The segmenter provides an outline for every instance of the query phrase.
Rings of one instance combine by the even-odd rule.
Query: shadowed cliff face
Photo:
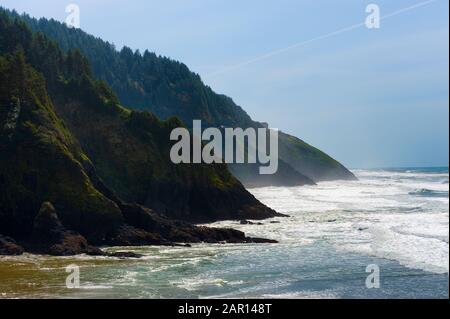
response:
[[[228,229],[211,229],[171,220],[151,210],[136,204],[127,204],[97,176],[95,161],[91,161],[71,131],[55,112],[45,89],[43,77],[25,63],[23,55],[19,52],[13,56],[0,57],[0,116],[0,234],[10,236],[20,241],[27,251],[57,255],[68,255],[82,253],[98,255],[104,253],[88,244],[140,245],[145,244],[170,245],[174,242],[270,242],[260,239],[248,238],[241,232]],[[63,108],[68,117],[73,119],[85,110],[89,114],[78,127],[83,133],[82,137],[86,146],[95,149],[97,145],[102,150],[95,159],[113,163],[98,166],[112,169],[105,176],[114,184],[126,189],[128,181],[132,190],[123,194],[132,201],[140,196],[151,204],[150,196],[152,187],[158,189],[159,178],[166,178],[172,190],[178,187],[179,191],[157,199],[166,207],[177,200],[177,195],[187,200],[181,201],[192,219],[244,218],[253,216],[259,218],[274,216],[275,212],[261,204],[246,192],[239,183],[227,172],[226,167],[212,167],[204,166],[185,168],[168,167],[163,156],[163,141],[157,142],[158,136],[170,128],[170,123],[161,122],[149,114],[135,114],[108,104],[87,107],[72,102]],[[24,251],[12,238],[1,236],[0,254],[19,254]],[[210,201],[222,196],[231,201],[235,209],[214,206]],[[140,135],[129,128],[137,129],[140,120],[147,135]],[[198,198],[191,198],[195,185],[203,185]],[[172,207],[174,215],[185,216]],[[143,118],[133,121],[134,116]],[[148,190],[145,185],[152,183]]]
[[[258,202],[222,165],[177,166],[170,162],[168,136],[173,127],[181,125],[177,119],[163,123],[149,113],[132,112],[119,106],[113,92],[103,83],[92,79],[85,59],[77,52],[63,55],[56,46],[40,35],[34,35],[22,24],[10,21],[0,14],[0,89],[0,253],[17,254],[22,252],[21,244],[27,251],[60,255],[83,253],[98,254],[104,253],[88,244],[142,245],[146,244],[171,245],[175,242],[271,242],[262,239],[248,238],[240,231],[193,226],[185,222],[176,221],[170,217],[199,221],[248,218],[265,218],[277,215],[274,211]],[[28,60],[33,62],[33,67],[27,64]],[[56,110],[52,101],[56,101]]]
[[[24,55],[18,54],[12,57],[0,59],[1,78],[0,101],[1,112],[0,177],[1,184],[0,201],[0,233],[19,237],[26,236],[31,232],[35,215],[38,213],[40,205],[45,201],[51,201],[61,214],[61,219],[71,228],[90,235],[92,240],[101,240],[114,230],[116,226],[122,222],[122,217],[118,206],[95,189],[82,167],[81,163],[88,160],[76,141],[55,113],[47,95],[43,77],[30,67],[24,64]],[[14,123],[5,124],[13,113],[17,113]]]
[[[229,172],[226,165],[214,164],[173,164],[170,159],[170,149],[173,142],[170,141],[170,131],[182,124],[174,118],[163,123],[150,113],[131,111],[118,107],[110,109],[106,112],[82,101],[75,95],[66,94],[55,99],[55,106],[58,114],[62,117],[93,163],[99,176],[123,200],[140,204],[173,218],[196,222],[206,222],[227,219],[260,219],[275,216],[275,212],[258,201]],[[77,88],[73,87],[68,91],[77,92]]]

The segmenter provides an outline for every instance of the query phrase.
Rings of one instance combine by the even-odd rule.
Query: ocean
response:
[[[278,240],[279,244],[198,244],[191,247],[109,247],[109,251],[133,251],[145,255],[140,259],[120,259],[87,256],[65,257],[38,256],[27,254],[16,257],[0,257],[0,298],[241,298],[449,298],[449,175],[448,168],[353,170],[359,181],[323,182],[316,186],[255,188],[250,190],[260,201],[289,217],[264,220],[261,225],[242,225],[236,221],[218,222],[209,226],[230,227],[244,231],[248,235]],[[66,287],[66,267],[73,264],[80,267],[80,288],[71,290]],[[369,269],[379,269],[379,287],[369,288],[366,284]]]

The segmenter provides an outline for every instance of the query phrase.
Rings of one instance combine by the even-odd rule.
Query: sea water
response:
[[[291,217],[262,220],[263,225],[242,225],[236,221],[213,223],[213,227],[230,227],[244,231],[247,235],[279,240],[279,244],[251,244],[223,245],[199,244],[192,247],[111,247],[109,251],[131,250],[144,255],[141,259],[120,259],[84,256],[70,257],[55,257],[26,255],[17,257],[0,257],[0,298],[32,297],[37,298],[306,298],[448,298],[449,248],[449,174],[447,168],[411,169],[354,170],[359,181],[323,182],[316,186],[294,187],[269,187],[250,190],[259,200],[278,211]],[[66,267],[73,264],[80,266],[80,289],[66,288]],[[380,288],[366,287],[368,265],[375,265],[379,270]]]

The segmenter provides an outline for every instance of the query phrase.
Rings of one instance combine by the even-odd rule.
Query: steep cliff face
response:
[[[182,63],[146,51],[142,54],[125,47],[120,52],[111,44],[77,29],[71,29],[56,21],[43,19],[38,20],[22,15],[21,20],[26,22],[33,30],[42,32],[59,43],[63,50],[78,49],[90,60],[95,77],[107,82],[118,95],[123,104],[131,108],[151,111],[163,120],[176,115],[185,125],[190,126],[194,119],[201,119],[206,125],[218,127],[222,126],[247,128],[252,127],[262,127],[262,124],[252,120],[248,114],[229,97],[216,93],[202,82],[201,77],[192,72]],[[354,175],[341,164],[323,152],[284,132],[280,137],[280,171],[270,176],[260,176],[252,165],[235,165],[232,169],[233,173],[243,183],[250,186],[281,185],[289,186],[311,184],[318,181],[342,179],[355,179]],[[7,12],[13,16],[18,17],[16,13]]]
[[[265,242],[260,239],[247,238],[242,232],[226,229],[214,229],[193,226],[184,222],[174,221],[150,209],[123,200],[110,189],[97,174],[95,164],[83,150],[83,143],[79,143],[76,136],[55,111],[46,90],[43,76],[26,64],[23,51],[19,50],[12,55],[0,56],[0,232],[1,236],[0,254],[18,254],[24,251],[12,238],[22,244],[27,251],[60,255],[67,255],[80,253],[103,254],[88,243],[125,245],[150,244],[168,245],[174,242],[221,242]],[[90,106],[82,105],[80,100],[65,105],[68,109],[60,108],[72,118],[82,120],[76,116],[86,111],[89,116],[82,119],[91,124],[79,127],[87,130],[81,137],[88,147],[106,145],[95,160],[116,163],[123,159],[127,164],[134,154],[139,160],[130,162],[138,168],[123,164],[105,164],[107,168],[113,170],[104,175],[118,188],[126,187],[128,180],[122,182],[121,178],[129,178],[130,183],[137,182],[136,191],[139,195],[145,194],[139,187],[145,188],[146,182],[153,182],[156,189],[162,175],[171,183],[183,185],[184,179],[203,185],[207,190],[204,195],[208,197],[210,192],[219,195],[234,191],[243,201],[234,203],[243,211],[226,210],[229,218],[252,216],[252,209],[256,209],[255,217],[267,217],[277,214],[247,194],[240,184],[227,172],[225,167],[195,167],[178,173],[177,168],[167,168],[159,148],[158,138],[165,134],[164,128],[169,123],[163,123],[148,114],[131,113],[112,103],[93,87],[88,92],[97,92],[99,100],[105,103]],[[211,205],[203,207],[203,203],[208,202],[202,198],[195,207],[189,200],[186,204],[192,216],[197,213],[196,209],[203,209],[210,219],[225,217]],[[132,152],[123,158],[110,153],[115,147],[120,155],[129,145],[134,152],[149,143],[145,153]],[[59,83],[63,97],[67,89],[76,96],[72,82],[63,81]],[[82,80],[76,84],[85,91],[90,83]],[[133,201],[132,191],[122,194]],[[132,130],[140,130],[139,125],[146,128],[140,135]],[[145,177],[146,170],[159,172]],[[102,134],[102,119],[108,130]],[[143,177],[142,185],[138,183],[138,176]]]
[[[121,214],[116,204],[109,200],[95,189],[83,169],[82,162],[88,159],[62,122],[55,113],[46,94],[44,78],[24,63],[23,56],[19,54],[8,59],[1,59],[0,65],[1,71],[1,99],[2,117],[0,121],[2,128],[0,151],[0,180],[2,188],[0,195],[0,233],[22,236],[28,234],[32,228],[34,217],[43,201],[52,201],[61,213],[61,217],[68,226],[92,236],[92,239],[101,239],[111,232],[121,221]]]
[[[62,95],[55,97],[56,112],[61,116],[96,167],[96,172],[111,189],[123,200],[140,204],[153,209],[170,217],[195,222],[205,222],[226,219],[243,219],[247,218],[260,219],[275,216],[275,212],[258,201],[246,190],[239,181],[230,174],[225,165],[189,164],[173,164],[170,158],[170,151],[172,144],[169,137],[172,130],[182,125],[176,118],[163,122],[150,113],[132,111],[119,107],[104,109],[87,103],[77,94],[79,90],[75,84]]]
[[[131,111],[120,106],[115,95],[105,83],[92,79],[88,61],[77,51],[63,54],[56,45],[44,36],[30,32],[24,24],[0,13],[0,254],[17,254],[23,252],[22,244],[26,251],[59,255],[82,253],[105,254],[89,244],[141,245],[146,244],[170,245],[176,242],[271,242],[262,239],[248,238],[240,231],[193,226],[173,218],[191,221],[210,221],[222,219],[265,218],[279,215],[258,201],[232,176],[224,165],[173,165],[169,157],[170,144],[169,135],[172,128],[182,125],[176,118],[164,123],[151,114]]]

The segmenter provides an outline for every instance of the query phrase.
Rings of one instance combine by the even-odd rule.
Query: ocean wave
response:
[[[411,192],[407,193],[410,195],[416,196],[431,197],[449,197],[449,192],[447,191],[440,191],[428,189],[421,189]]]
[[[407,267],[419,269],[435,273],[444,274],[449,272],[449,254],[448,243],[439,239],[409,234],[404,234],[396,232],[391,229],[377,227],[372,229],[374,239],[371,245],[371,249],[375,256],[398,261],[401,264]]]
[[[184,279],[180,281],[170,281],[171,284],[180,288],[185,289],[189,291],[194,291],[202,289],[206,287],[213,286],[217,287],[234,286],[240,285],[244,284],[244,281],[240,280],[229,281],[221,278],[200,278],[196,277],[189,279]]]
[[[324,182],[314,187],[304,188],[291,188],[288,194],[282,187],[279,192],[275,189],[256,189],[252,191],[256,197],[266,204],[282,213],[288,211],[293,218],[281,224],[279,230],[286,238],[281,243],[294,242],[300,237],[314,242],[324,240],[332,244],[336,249],[350,251],[397,261],[406,267],[438,273],[448,273],[448,187],[441,182],[448,179],[448,174],[440,170],[432,171],[422,170],[418,172],[411,169],[407,171],[357,171],[359,181],[350,183],[334,182]],[[274,191],[278,194],[277,198],[272,195]],[[271,238],[279,239],[276,235]]]

